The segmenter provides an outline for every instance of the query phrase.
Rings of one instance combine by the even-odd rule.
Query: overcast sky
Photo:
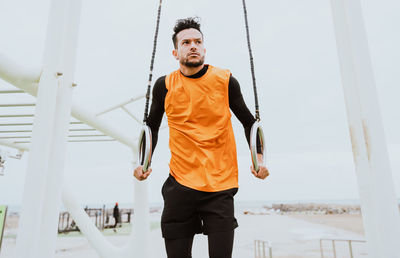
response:
[[[249,173],[250,157],[242,126],[236,118],[232,118],[238,149],[240,192],[236,195],[239,201],[307,200],[318,199],[358,199],[358,194],[334,35],[330,4],[329,0],[293,0],[263,1],[247,0],[250,29],[262,120],[267,143],[267,162],[271,175],[266,181],[257,180]],[[94,113],[138,95],[145,93],[147,83],[158,1],[141,1],[121,0],[115,1],[83,0],[76,75],[78,86],[74,90],[74,101]],[[172,55],[172,28],[177,19],[195,15],[201,17],[207,52],[206,63],[230,69],[241,85],[242,93],[249,108],[254,113],[254,103],[241,0],[199,1],[164,0],[155,65],[155,78],[169,73],[179,67]],[[399,18],[400,2],[396,0],[362,0],[362,4],[379,100],[381,108],[396,193],[400,197],[400,105],[398,101],[400,94],[400,51]],[[109,143],[72,143],[68,145],[67,165],[65,171],[65,179],[79,195],[82,203],[133,202],[132,153],[127,147],[115,142]],[[0,53],[25,66],[41,67],[49,4],[48,0],[35,1],[25,0],[0,0]],[[8,158],[5,176],[0,177],[0,203],[17,204],[21,203],[28,153],[20,160]],[[168,130],[160,132],[159,142],[153,158],[153,172],[150,178],[150,202],[161,202],[160,188],[168,173]],[[106,115],[102,118],[130,135],[138,135],[140,127],[122,112],[117,111]],[[142,118],[144,101],[129,105],[130,110]],[[0,102],[9,103],[17,101],[14,96],[0,96]],[[30,97],[18,97],[18,101],[26,102],[33,101]],[[1,88],[12,88],[7,83],[0,81]],[[13,154],[14,150],[1,148]]]

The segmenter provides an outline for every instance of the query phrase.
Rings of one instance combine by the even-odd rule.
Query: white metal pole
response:
[[[0,78],[14,85],[17,84],[28,84],[40,82],[39,81],[41,75],[41,71],[39,68],[27,67],[23,67],[14,62],[5,56],[0,54]]]
[[[75,69],[81,6],[81,0],[68,0],[67,2],[63,38],[63,46],[61,60],[61,70],[63,74],[57,94],[57,101],[51,148],[48,167],[44,201],[42,221],[41,220],[43,231],[41,236],[42,240],[39,244],[39,257],[54,257],[57,234],[59,210],[61,202],[61,192],[65,158],[68,139],[70,116],[71,118],[72,93]]]
[[[54,124],[56,99],[58,79],[56,75],[58,68],[62,43],[62,39],[60,31],[62,26],[62,20],[64,16],[63,6],[53,1],[50,10],[47,37],[45,47],[45,54],[43,62],[44,69],[40,80],[33,128],[31,150],[29,157],[24,190],[18,234],[17,233],[16,253],[18,258],[33,257],[38,257],[38,244],[41,232],[41,221],[44,196],[44,189],[46,182],[46,174],[50,150],[51,136],[49,129]]]
[[[98,116],[105,114],[119,108],[125,107],[124,106],[134,102],[143,98],[145,98],[145,95],[140,95],[136,97],[135,97],[121,103],[108,108],[103,111],[100,112],[95,115]],[[138,122],[141,124],[142,124],[142,121]]]
[[[359,189],[364,228],[370,257],[378,258],[387,257],[400,257],[400,217],[389,162],[385,138],[376,91],[375,83],[361,7],[359,0],[331,0],[333,17],[340,65],[351,139]]]
[[[31,152],[29,157],[19,229],[17,239],[17,258],[49,258],[54,256],[57,233],[57,221],[60,203],[62,178],[65,152],[71,107],[72,80],[75,68],[76,45],[80,12],[80,0],[53,0],[51,3],[43,63],[43,72],[39,83],[32,138]]]
[[[149,249],[150,227],[149,211],[148,198],[148,184],[147,180],[142,182],[140,182],[135,179],[134,188],[134,210],[132,222],[132,239],[131,252],[132,257],[149,257]]]
[[[21,144],[12,143],[14,142],[7,140],[0,140],[0,145],[3,145],[8,147],[17,149],[23,151],[27,151],[30,149],[26,146]]]
[[[150,237],[150,223],[148,197],[148,179],[143,181],[139,181],[134,178],[134,203],[132,220],[132,232],[129,243],[124,247],[124,257],[150,257],[150,243],[149,245]],[[134,159],[134,168],[137,164],[137,152],[133,149]]]

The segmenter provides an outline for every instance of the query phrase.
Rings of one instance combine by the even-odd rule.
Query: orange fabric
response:
[[[238,187],[238,172],[236,146],[231,121],[231,115],[229,106],[228,89],[230,71],[217,68],[210,65],[206,73],[201,78],[188,78],[181,74],[180,70],[173,72],[167,76],[165,81],[168,92],[165,99],[165,109],[168,120],[170,138],[169,143],[171,153],[170,172],[179,183],[190,188],[202,191],[213,192]]]

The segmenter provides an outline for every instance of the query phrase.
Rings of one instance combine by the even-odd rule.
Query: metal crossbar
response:
[[[30,106],[29,107],[37,105],[34,103],[23,103],[21,104],[0,104],[0,107],[26,107]]]
[[[96,116],[100,116],[112,111],[126,106],[127,105],[137,101],[145,97],[145,95],[142,95],[135,97],[121,103],[113,106],[103,111],[96,114]],[[141,125],[141,122],[140,123]]]
[[[272,258],[272,250],[271,243],[268,241],[259,240],[255,240],[254,242],[255,250],[255,258],[268,258]],[[267,256],[266,252],[266,248],[268,248],[268,257]]]
[[[68,142],[112,142],[117,140],[114,139],[90,139],[86,140],[68,140]],[[25,143],[23,144],[28,144],[32,142],[28,141],[15,141],[14,143],[20,144]]]
[[[20,93],[25,93],[25,91],[21,90],[0,90],[0,94],[5,94]]]
[[[145,95],[142,95],[135,97],[121,103],[113,106],[103,111],[96,114],[96,116],[100,116],[115,110],[120,109],[124,111],[126,113],[137,122],[137,123],[142,124],[142,121],[138,118],[131,112],[126,108],[126,105],[130,104],[139,100],[145,97]]]
[[[34,124],[32,123],[10,123],[6,124],[0,124],[0,126],[30,126]],[[83,124],[83,122],[70,122],[71,126],[73,124]]]
[[[35,115],[31,114],[15,114],[11,115],[0,115],[0,118],[9,118],[24,117],[32,117]]]
[[[0,130],[0,133],[19,133],[32,132],[32,130]],[[72,133],[72,131],[76,132],[81,131],[96,131],[96,129],[90,128],[83,128],[81,129],[69,129],[69,131],[71,131]]]
[[[353,242],[365,243],[367,241],[363,240],[359,240],[345,239],[320,239],[320,244],[321,258],[324,258],[323,247],[322,242],[325,241],[331,241],[332,243],[333,252],[334,258],[336,258],[337,257],[336,252],[336,247],[335,242],[340,242],[338,241],[344,242],[348,242],[349,248],[350,257],[353,258],[354,258],[353,252],[352,243]]]
[[[82,137],[82,138],[87,137],[107,137],[109,136],[104,134],[88,135],[90,134],[86,135],[82,134],[83,135],[69,135],[68,137],[74,138],[75,136],[75,138]],[[30,136],[0,136],[0,139],[29,139],[32,137]]]

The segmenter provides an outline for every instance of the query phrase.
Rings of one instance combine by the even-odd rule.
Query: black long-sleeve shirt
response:
[[[166,95],[168,91],[166,88],[165,79],[166,76],[161,76],[156,82],[153,89],[153,93],[152,102],[149,115],[145,123],[150,127],[152,135],[152,140],[153,152],[158,140],[158,133],[162,118],[165,111],[164,104]],[[235,115],[242,124],[244,128],[247,141],[250,146],[250,134],[251,128],[253,124],[256,120],[247,107],[243,99],[238,81],[231,75],[229,81],[228,91],[229,97],[229,104],[230,108]],[[203,69],[197,73],[186,77],[190,78],[199,78],[205,74],[208,69],[208,65],[204,65]],[[262,153],[259,147],[258,149],[258,153]]]

